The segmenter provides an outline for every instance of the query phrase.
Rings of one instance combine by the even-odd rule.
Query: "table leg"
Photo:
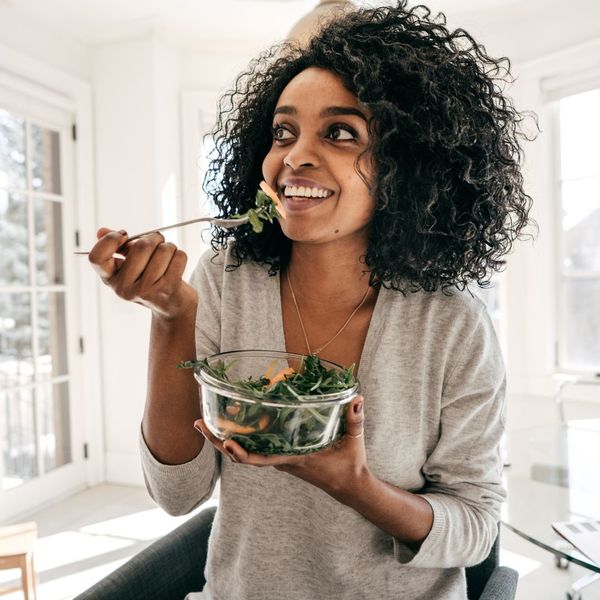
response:
[[[21,555],[20,560],[21,578],[24,600],[36,600],[37,594],[35,578],[35,574],[33,566],[33,555],[32,552]]]
[[[33,552],[28,553],[28,568],[29,576],[31,584],[32,595],[34,600],[37,600],[37,593],[38,577],[34,565],[34,559]]]
[[[564,403],[562,398],[562,394],[563,388],[570,382],[567,380],[561,380],[558,385],[554,397],[555,404],[557,405],[559,413],[560,423],[562,424],[566,423],[564,408]]]

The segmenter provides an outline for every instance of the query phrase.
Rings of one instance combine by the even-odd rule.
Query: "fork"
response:
[[[136,234],[127,238],[126,242],[121,247],[130,242],[152,233],[160,232],[200,222],[207,222],[213,225],[216,225],[225,229],[231,229],[247,223],[249,219],[247,217],[227,219],[211,217],[201,217],[153,229]],[[75,251],[74,254],[81,255],[88,255],[90,251]]]

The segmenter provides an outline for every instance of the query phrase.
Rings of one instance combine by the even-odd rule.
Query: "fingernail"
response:
[[[201,433],[203,433],[201,428],[195,423],[193,424],[195,425],[193,425],[195,429]]]
[[[363,406],[363,402],[361,401],[354,405],[353,409],[355,414],[360,414],[362,411]]]
[[[122,229],[117,232],[123,236],[127,236],[127,232],[126,231]]]
[[[237,462],[237,458],[235,454],[232,449],[225,445],[223,446],[227,453],[234,462]]]

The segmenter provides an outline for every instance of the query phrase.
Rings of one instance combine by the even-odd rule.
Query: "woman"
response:
[[[218,150],[207,183],[223,216],[250,209],[261,178],[276,190],[289,216],[256,234],[246,227],[214,234],[213,252],[201,258],[189,285],[181,280],[186,256],[156,233],[128,246],[126,261],[118,265],[111,255],[127,239],[125,233],[102,229],[90,259],[107,284],[121,296],[148,306],[152,312],[148,397],[142,424],[143,465],[149,492],[170,514],[183,514],[208,498],[220,478],[220,502],[210,540],[205,590],[193,598],[214,599],[466,599],[464,567],[482,561],[494,542],[503,494],[499,443],[504,424],[504,371],[500,350],[484,305],[465,287],[470,280],[484,286],[526,224],[530,201],[522,186],[518,127],[521,120],[493,77],[502,69],[465,31],[450,32],[423,7],[408,9],[403,1],[397,7],[357,11],[326,27],[305,50],[276,48],[255,61],[226,98],[215,134]],[[210,434],[200,417],[198,389],[190,373],[172,368],[183,359],[250,347],[316,354],[345,366],[355,363],[363,394],[348,406],[346,435],[335,446],[305,457],[251,455],[232,440],[224,444]]]

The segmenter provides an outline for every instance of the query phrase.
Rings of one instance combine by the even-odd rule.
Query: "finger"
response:
[[[138,239],[126,246],[126,253],[127,259],[119,269],[119,288],[122,290],[129,288],[138,280],[146,268],[155,250],[159,244],[164,243],[164,238],[161,233],[155,232]]]
[[[88,259],[94,269],[100,276],[105,281],[111,278],[118,269],[118,264],[112,256],[127,239],[127,234],[124,230],[118,231],[109,230],[102,228],[97,233],[105,232],[91,250]]]
[[[169,242],[165,242],[159,244],[155,249],[142,275],[141,280],[142,285],[152,285],[157,282],[160,278],[164,276],[178,248],[173,244]]]
[[[179,249],[177,249],[173,256],[163,277],[166,283],[173,285],[183,278],[183,276],[187,262],[187,257],[186,253]]]
[[[344,437],[355,440],[359,440],[363,436],[364,426],[364,413],[363,409],[364,399],[362,396],[356,396],[349,405],[346,412],[346,432]]]
[[[104,227],[102,227],[97,231],[96,235],[98,240],[105,236],[107,234],[113,231],[112,229]]]
[[[213,434],[207,427],[203,419],[199,419],[194,422],[194,427],[220,452],[227,457],[232,458],[231,455],[226,452],[223,446],[223,442]]]
[[[304,456],[272,455],[264,455],[256,453],[250,453],[244,449],[241,445],[232,440],[226,440],[223,444],[226,452],[237,462],[253,466],[261,467],[272,466],[293,465],[303,460]]]

